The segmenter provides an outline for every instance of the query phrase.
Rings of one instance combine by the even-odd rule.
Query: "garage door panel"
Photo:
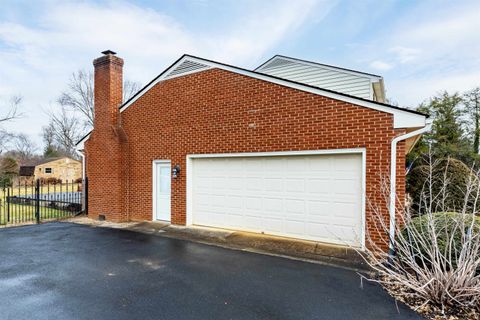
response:
[[[244,218],[243,215],[240,215],[232,214],[228,216],[228,223],[233,227],[238,228],[242,228],[243,226],[243,222]]]
[[[286,213],[291,214],[300,214],[304,215],[305,213],[305,202],[304,200],[294,199],[285,199],[285,209]]]
[[[250,210],[262,211],[262,198],[258,197],[246,197],[245,205],[246,209],[252,211]]]
[[[283,229],[283,221],[282,219],[266,217],[262,219],[262,224],[263,226],[262,231],[266,233],[278,233],[282,231]]]
[[[300,236],[305,234],[305,222],[301,221],[286,220],[285,223],[284,228],[285,226],[285,231],[288,235],[289,234],[297,236]]]
[[[210,188],[212,182],[210,177],[206,176],[198,176],[196,179],[196,190],[200,191],[201,190]]]
[[[343,156],[338,156],[340,157],[336,157],[332,163],[335,170],[346,171],[355,171],[351,169],[354,168],[357,160],[353,157]]]
[[[280,178],[265,178],[264,181],[264,191],[271,192],[279,192],[283,191],[283,180]]]
[[[265,211],[273,212],[277,215],[282,215],[283,207],[283,199],[279,198],[264,198],[263,201],[263,207]]]
[[[307,161],[305,157],[292,157],[288,158],[283,158],[286,163],[286,169],[291,172],[301,172],[309,168],[306,168],[307,165]]]
[[[252,157],[251,158],[235,159],[230,160],[232,161],[239,160],[243,162],[243,164],[245,172],[253,174],[253,173],[258,172],[262,172],[264,171],[263,160],[258,158]]]
[[[334,226],[332,229],[333,233],[336,237],[337,241],[338,240],[344,239],[351,242],[359,241],[360,237],[360,233],[355,231],[352,232],[352,229],[347,226]]]
[[[244,224],[243,224],[246,231],[254,231],[261,232],[263,228],[262,227],[262,219],[257,215],[251,216],[253,215],[245,215],[244,218]]]
[[[329,242],[329,240],[334,240],[333,232],[330,231],[328,225],[321,223],[313,223],[311,222],[306,224],[307,235],[312,238],[319,239],[319,241]]]
[[[211,211],[203,211],[199,210],[197,213],[198,216],[197,219],[196,218],[198,224],[203,225],[208,225],[209,223],[209,221],[216,220],[219,227],[220,225],[221,227],[222,223],[223,217],[219,217],[214,213]]]
[[[243,189],[244,185],[244,182],[243,177],[234,176],[230,176],[227,181],[228,181],[226,189],[231,190],[239,190]]]
[[[282,158],[264,158],[262,159],[264,166],[264,172],[267,176],[268,175],[272,173],[283,172],[285,169],[285,160]]]
[[[212,177],[211,180],[211,188],[214,190],[223,190],[226,188],[227,184],[227,178],[223,177]]]
[[[246,177],[246,190],[253,191],[259,191],[263,189],[263,181],[261,178],[255,177]]]
[[[329,199],[326,199],[326,201],[315,201],[309,200],[307,206],[308,210],[308,214],[314,216],[329,216],[329,215],[331,211],[331,204]]]
[[[226,205],[225,196],[221,195],[211,195],[210,204],[214,207],[220,208],[222,209],[226,207]]]
[[[286,191],[289,192],[302,192],[302,194],[305,190],[305,180],[303,179],[298,179],[286,178],[285,181]]]
[[[197,206],[208,206],[210,202],[210,195],[207,193],[197,193],[196,198]]]
[[[357,154],[347,155],[320,155],[216,158],[208,159],[194,159],[192,167],[193,195],[193,223],[195,224],[266,233],[334,243],[342,243],[357,246],[361,245],[360,239],[362,222],[361,211],[361,155]]]
[[[321,194],[329,194],[331,191],[331,183],[330,179],[312,178],[308,180],[307,187],[307,191],[308,193]]]
[[[227,195],[226,198],[227,207],[229,208],[242,209],[243,207],[244,198],[240,196],[236,195]]]
[[[332,213],[335,217],[345,217],[355,219],[359,218],[357,214],[355,209],[358,207],[358,204],[356,203],[338,202],[334,202],[331,209]]]
[[[335,179],[330,186],[331,190],[333,187],[333,193],[337,195],[350,195],[355,196],[358,194],[359,190],[355,182],[356,179]]]
[[[306,159],[307,159],[308,167],[309,170],[315,172],[327,172],[331,171],[333,162],[331,157],[324,157],[320,158],[312,159],[307,156]]]

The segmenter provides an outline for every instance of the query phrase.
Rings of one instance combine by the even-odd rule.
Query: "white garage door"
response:
[[[192,204],[193,224],[248,231],[333,243],[361,246],[362,242],[362,154],[344,154],[342,155],[324,155],[210,158],[193,158],[192,163]]]

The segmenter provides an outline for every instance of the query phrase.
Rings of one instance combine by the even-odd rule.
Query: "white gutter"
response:
[[[396,222],[395,215],[396,193],[396,175],[397,153],[397,143],[399,142],[415,136],[420,135],[431,130],[432,122],[434,120],[427,119],[425,127],[400,136],[394,138],[391,142],[391,151],[390,190],[389,216],[390,218],[389,234],[390,240],[390,254],[392,255],[394,251],[395,227]]]

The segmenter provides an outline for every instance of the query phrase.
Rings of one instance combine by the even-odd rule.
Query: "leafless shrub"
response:
[[[371,203],[369,205],[374,217],[376,228],[375,232],[385,235],[383,243],[373,241],[370,233],[367,237],[366,261],[379,276],[368,280],[378,282],[391,289],[400,290],[405,300],[416,300],[417,310],[429,305],[440,310],[444,315],[452,310],[479,310],[480,304],[480,221],[477,216],[480,194],[480,171],[472,171],[468,182],[461,190],[465,199],[462,207],[450,208],[446,205],[451,178],[445,173],[442,177],[434,176],[435,162],[430,156],[429,172],[425,181],[417,213],[421,215],[413,218],[410,210],[399,203],[397,211],[397,220],[394,239],[389,238],[390,225],[381,208]],[[385,252],[385,248],[390,246],[394,248],[394,252]],[[384,193],[388,195],[387,187],[388,183],[384,181]]]

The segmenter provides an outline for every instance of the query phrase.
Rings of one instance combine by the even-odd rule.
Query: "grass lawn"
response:
[[[26,205],[10,204],[10,219],[8,223],[16,223],[32,221],[36,221],[35,212],[35,205]],[[61,210],[45,207],[40,207],[40,215],[42,220],[55,219],[71,217],[74,213],[70,211],[66,210]],[[2,204],[0,207],[0,225],[4,225],[7,224],[7,211],[8,209],[6,204]]]

